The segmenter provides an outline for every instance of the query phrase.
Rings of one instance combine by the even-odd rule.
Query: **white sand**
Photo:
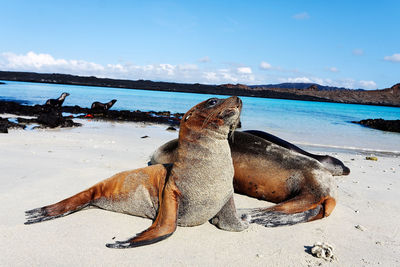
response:
[[[288,227],[268,228],[253,224],[249,229],[239,233],[221,231],[209,223],[196,227],[181,227],[168,239],[153,245],[138,248],[119,250],[106,248],[104,244],[117,240],[125,240],[151,225],[151,220],[95,209],[84,210],[62,218],[32,225],[24,225],[24,211],[53,203],[70,196],[120,171],[146,166],[150,154],[160,145],[178,135],[164,130],[166,126],[148,125],[129,123],[86,122],[84,127],[71,129],[41,130],[28,131],[14,130],[0,136],[0,266],[118,266],[122,265],[137,266],[203,266],[207,265],[228,266],[236,265],[255,266],[316,266],[320,264],[336,266],[400,266],[400,200],[400,161],[398,157],[378,156],[378,162],[365,160],[365,155],[342,153],[336,154],[352,171],[349,176],[338,177],[339,195],[338,203],[332,215],[325,219]],[[316,258],[305,251],[316,242],[325,242],[333,244],[338,261],[330,263]],[[238,208],[246,208],[272,204],[236,194],[235,199]],[[150,137],[142,139],[145,134]],[[363,230],[357,229],[356,224]]]

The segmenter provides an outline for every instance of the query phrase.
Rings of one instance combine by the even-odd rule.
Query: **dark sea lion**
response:
[[[97,184],[82,192],[55,204],[32,210],[26,212],[27,218],[26,224],[35,223],[60,217],[77,211],[88,206],[95,206],[104,209],[154,219],[153,224],[146,230],[128,240],[106,245],[111,248],[124,248],[141,246],[151,244],[169,237],[175,230],[177,225],[184,226],[193,226],[203,224],[209,220],[221,229],[232,231],[241,231],[248,227],[248,222],[241,219],[237,215],[233,199],[233,163],[227,138],[230,131],[234,129],[239,119],[242,103],[238,97],[231,97],[226,99],[219,99],[213,98],[203,102],[190,109],[184,116],[180,124],[179,141],[179,146],[176,159],[173,165],[156,165],[134,170],[119,173]]]
[[[241,132],[236,130],[233,135],[233,139],[228,141],[232,149],[233,146],[239,146],[234,141],[236,137],[241,136],[244,138],[249,135],[243,135],[243,133],[246,133],[257,136],[265,140],[285,148],[309,157],[313,158],[317,160],[334,176],[347,175],[350,173],[350,169],[340,160],[331,156],[325,155],[318,155],[310,153],[300,148],[293,144],[278,137],[273,135],[266,132],[255,130],[248,130]],[[173,162],[176,155],[176,150],[178,146],[178,139],[174,139],[166,143],[157,149],[152,156],[152,163],[169,163]]]
[[[338,159],[331,156],[325,155],[318,155],[310,153],[302,149],[291,143],[269,133],[257,130],[247,130],[243,131],[259,137],[278,145],[284,147],[288,149],[304,155],[315,159],[319,161],[325,168],[335,176],[346,175],[350,174],[350,169],[346,166],[345,166],[343,162]]]
[[[269,201],[278,204],[270,208],[244,210],[244,213],[252,216],[251,222],[269,226],[288,225],[322,218],[328,216],[334,208],[336,203],[335,197],[336,191],[335,181],[331,173],[321,163],[314,159],[277,145],[264,139],[249,133],[235,131],[233,135],[233,139],[229,140],[235,172],[234,177],[234,186],[235,192],[259,199]],[[173,139],[156,150],[151,159],[151,163],[171,163],[175,161],[179,144]]]
[[[106,111],[110,109],[117,101],[118,100],[114,99],[106,103],[102,103],[98,102],[97,101],[92,103],[91,108],[92,110],[99,111]]]
[[[70,95],[70,94],[65,92],[63,93],[62,93],[60,97],[57,99],[48,99],[45,104],[45,105],[49,105],[53,107],[60,108],[62,105],[66,97]]]

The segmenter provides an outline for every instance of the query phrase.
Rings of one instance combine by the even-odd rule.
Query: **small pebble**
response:
[[[146,136],[142,136],[141,138],[148,138],[150,136],[144,135]]]
[[[369,160],[376,161],[379,159],[377,157],[373,156],[368,156],[364,159]]]
[[[366,229],[364,226],[360,225],[356,225],[355,228],[362,231],[365,231]]]

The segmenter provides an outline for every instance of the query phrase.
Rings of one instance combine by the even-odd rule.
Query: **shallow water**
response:
[[[389,151],[400,152],[400,134],[380,131],[368,128],[349,122],[369,118],[400,119],[400,108],[390,107],[303,101],[246,97],[240,97],[243,101],[243,111],[241,117],[243,129],[256,129],[266,131],[292,142],[306,146],[310,145],[329,148],[329,147],[373,151]],[[180,112],[184,113],[195,104],[211,97],[220,97],[224,98],[227,96],[141,90],[68,85],[3,81],[7,84],[0,85],[0,99],[19,101],[28,104],[43,104],[48,98],[57,98],[63,92],[70,92],[70,96],[66,98],[64,105],[78,105],[82,107],[89,107],[93,101],[107,102],[112,99],[118,100],[112,109],[125,110],[145,110]]]

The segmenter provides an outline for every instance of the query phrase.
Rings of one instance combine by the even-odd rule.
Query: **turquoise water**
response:
[[[400,108],[389,107],[317,102],[247,97],[241,97],[244,104],[241,119],[243,129],[253,129],[264,130],[295,143],[305,145],[317,145],[323,147],[332,147],[391,151],[400,152],[400,134],[387,132],[371,129],[355,124],[350,123],[350,121],[371,118],[400,119]],[[18,82],[4,81],[6,85],[0,85],[0,99],[18,100],[28,104],[43,104],[48,98],[56,98],[63,92],[69,92],[70,96],[66,98],[64,105],[78,105],[84,107],[89,107],[93,101],[107,102],[114,98],[118,100],[112,109],[145,110],[180,112],[184,113],[195,104],[211,97],[227,97],[212,95],[138,90],[98,87]]]

